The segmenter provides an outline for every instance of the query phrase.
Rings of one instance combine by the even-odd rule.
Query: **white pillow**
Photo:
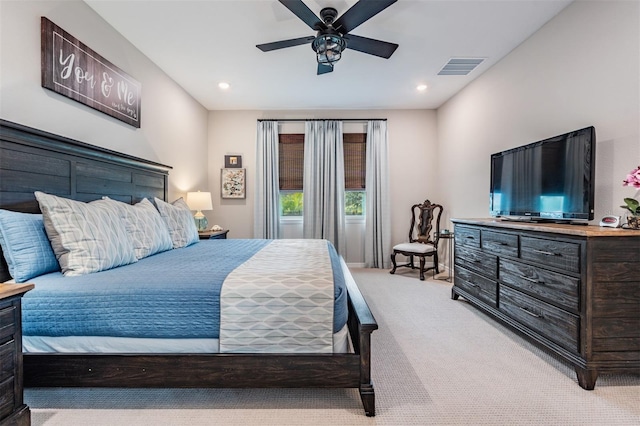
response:
[[[126,229],[132,241],[136,258],[141,259],[156,253],[172,249],[173,245],[168,229],[155,206],[146,198],[134,205],[129,204],[103,197],[106,202],[112,203],[114,207],[118,209],[118,214],[123,221]]]
[[[43,215],[44,226],[63,273],[66,276],[76,276],[109,269],[137,261],[131,240],[128,235],[124,224],[111,204],[101,200],[85,203],[43,193],[38,191],[35,195]]]
[[[181,197],[170,204],[155,197],[154,201],[162,218],[163,218],[168,229],[173,243],[173,248],[178,248],[190,245],[199,241],[199,236],[194,219],[188,206]]]

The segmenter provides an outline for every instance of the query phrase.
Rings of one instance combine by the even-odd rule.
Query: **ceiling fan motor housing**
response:
[[[337,16],[338,12],[335,8],[329,7],[325,7],[327,8],[323,8],[320,12],[320,16],[323,22],[328,26],[330,26],[335,20]]]

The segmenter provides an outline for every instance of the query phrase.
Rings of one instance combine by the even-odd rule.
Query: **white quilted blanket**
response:
[[[326,240],[274,240],[243,264],[230,273],[224,282],[221,293],[220,353],[332,353],[334,290],[332,267]]]

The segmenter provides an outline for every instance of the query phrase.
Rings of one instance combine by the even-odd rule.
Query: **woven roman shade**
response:
[[[280,190],[286,190],[303,191],[304,152],[304,134],[279,134],[279,184]],[[365,188],[366,165],[366,133],[347,133],[343,135],[345,178],[345,190],[361,190]]]
[[[279,184],[280,190],[291,190],[302,191],[303,187],[304,151],[304,134],[279,134]]]
[[[345,178],[345,190],[360,190],[365,189],[366,165],[366,133],[345,133],[343,136],[344,156]]]

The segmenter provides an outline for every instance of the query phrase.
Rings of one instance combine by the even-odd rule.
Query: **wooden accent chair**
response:
[[[432,204],[429,200],[425,200],[422,204],[416,204],[411,207],[411,221],[409,233],[409,242],[398,244],[393,247],[393,252],[390,257],[394,268],[389,272],[393,275],[398,267],[409,267],[415,270],[414,261],[414,256],[420,257],[420,280],[424,280],[424,273],[429,270],[435,270],[435,273],[439,273],[438,260],[438,243],[440,231],[440,220],[443,208],[440,204]],[[396,254],[400,254],[409,257],[408,263],[397,265],[396,260]],[[433,266],[425,269],[425,263],[426,257],[433,257]]]

